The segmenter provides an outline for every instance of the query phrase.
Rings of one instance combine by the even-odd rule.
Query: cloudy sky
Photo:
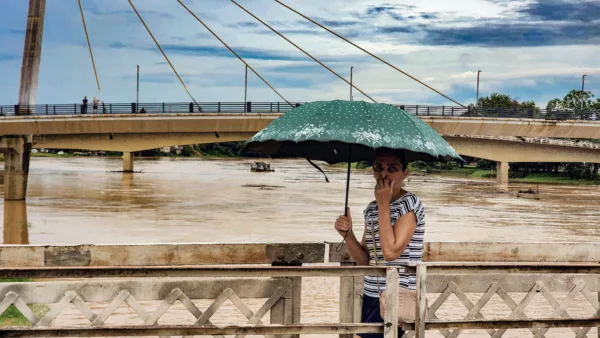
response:
[[[600,94],[600,1],[572,0],[386,0],[283,0],[287,4],[329,27],[419,79],[465,104],[475,102],[476,72],[482,69],[480,91],[482,96],[498,91],[523,100],[534,100],[542,107],[549,100],[581,87],[581,74],[588,74],[585,88]],[[136,65],[140,65],[140,102],[189,101],[187,94],[126,0],[82,0],[105,102],[134,102],[136,93]],[[310,59],[228,0],[182,0],[289,101],[348,99],[349,86]],[[175,0],[132,0],[190,89],[197,101],[242,101],[244,96],[244,65],[226,49]],[[405,104],[452,104],[451,102],[385,65],[271,0],[236,0],[348,80],[353,65],[355,84],[378,101]],[[38,95],[38,103],[64,103],[79,102],[84,94],[90,97],[98,94],[76,0],[48,0],[47,4]],[[17,97],[28,4],[27,0],[0,0],[0,104],[15,104]],[[282,101],[251,72],[247,98],[252,101]],[[365,98],[355,92],[355,100]]]

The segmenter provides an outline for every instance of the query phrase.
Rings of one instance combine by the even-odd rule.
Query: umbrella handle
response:
[[[347,218],[348,214],[348,202],[349,198],[350,178],[351,171],[352,149],[352,145],[349,145],[348,163],[347,174],[345,202],[344,214]],[[336,249],[336,253],[337,252],[341,251],[342,246],[347,236],[349,231],[346,231],[346,232],[341,243],[340,243]]]

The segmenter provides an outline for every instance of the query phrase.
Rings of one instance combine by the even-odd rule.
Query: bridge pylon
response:
[[[4,154],[5,171],[4,176],[4,227],[3,240],[5,244],[28,244],[27,234],[26,199],[29,164],[31,155],[32,135],[11,135],[2,137],[0,141],[0,149]],[[45,16],[46,0],[30,0],[29,5],[20,82],[18,105],[19,109],[15,111],[16,115],[32,115],[30,107],[36,104],[41,56],[44,20]]]

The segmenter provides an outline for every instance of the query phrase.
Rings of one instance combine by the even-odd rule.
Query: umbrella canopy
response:
[[[333,164],[342,162],[373,161],[376,148],[404,149],[408,161],[422,160],[427,161],[442,161],[454,158],[462,160],[460,156],[439,134],[423,121],[409,113],[389,104],[369,103],[362,101],[353,101],[336,100],[306,103],[286,113],[248,140],[242,152],[259,152],[275,158],[303,157],[314,160],[318,160]]]

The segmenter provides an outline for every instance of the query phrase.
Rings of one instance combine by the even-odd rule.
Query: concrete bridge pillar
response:
[[[29,244],[28,231],[26,200],[4,200],[4,219],[3,242],[5,244]]]
[[[13,201],[26,199],[28,173],[31,150],[31,143],[26,136],[2,137],[0,144],[0,148],[4,154],[4,165],[5,169],[4,176],[4,200]]]
[[[0,151],[4,153],[4,224],[3,240],[4,244],[28,244],[26,200],[28,175],[31,149],[31,143],[27,136],[12,136],[8,137],[2,137],[0,141]]]
[[[497,187],[499,190],[508,191],[509,175],[509,162],[497,162],[497,173],[496,175]]]
[[[133,173],[134,163],[134,158],[133,153],[129,152],[123,152],[122,161],[123,159],[123,172]]]

